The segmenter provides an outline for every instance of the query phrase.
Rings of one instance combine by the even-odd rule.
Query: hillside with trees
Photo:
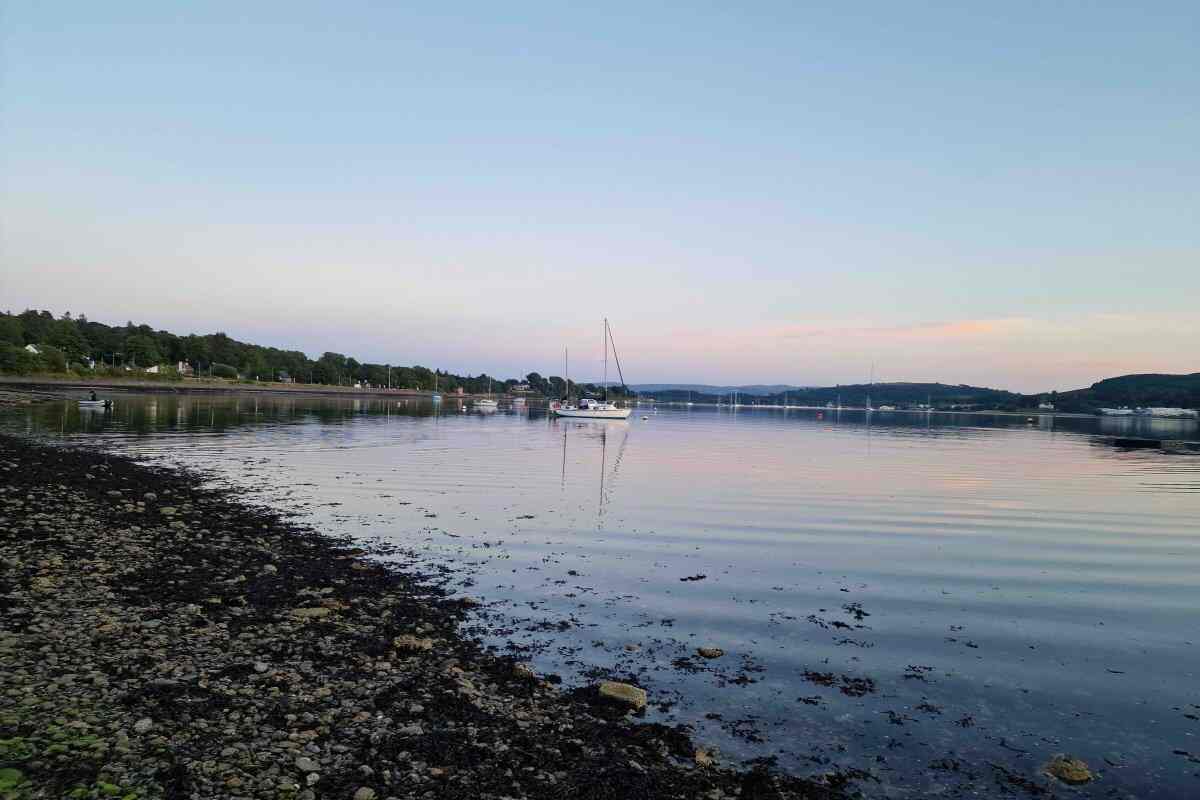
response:
[[[240,342],[223,333],[180,335],[143,324],[107,325],[67,313],[56,319],[49,311],[27,310],[18,314],[0,312],[0,374],[44,373],[104,377],[150,377],[179,381],[187,374],[238,381],[291,381],[316,385],[388,387],[452,392],[461,387],[466,393],[508,392],[525,383],[533,396],[562,397],[567,391],[562,377],[531,373],[523,378],[459,375],[418,365],[405,366],[363,362],[339,352],[326,352],[314,360],[303,352]],[[1184,374],[1134,374],[1104,379],[1084,389],[1029,395],[991,388],[937,383],[885,383],[796,388],[771,393],[769,386],[748,387],[764,393],[740,397],[743,403],[823,406],[832,403],[861,407],[869,399],[874,406],[912,407],[927,404],[940,409],[1026,410],[1051,402],[1059,411],[1089,413],[1106,406],[1162,406],[1200,408],[1200,373]],[[729,394],[663,388],[653,394],[659,401],[730,402]],[[603,386],[570,384],[572,395],[603,395]],[[609,395],[633,394],[631,390],[610,386]],[[156,376],[146,376],[147,367],[158,367]]]
[[[364,362],[338,352],[326,352],[314,360],[302,352],[240,342],[223,333],[181,335],[128,321],[124,326],[111,326],[67,313],[56,319],[49,311],[28,310],[18,314],[0,313],[0,372],[9,374],[70,373],[81,376],[146,377],[146,368],[158,367],[157,378],[180,381],[185,374],[245,381],[290,381],[322,385],[389,387],[452,392],[461,387],[466,393],[505,392],[527,382],[532,392],[551,397],[562,396],[566,384],[560,376],[545,378],[534,372],[523,379],[457,375],[419,365],[402,366]],[[601,393],[602,388],[571,382],[572,392]]]

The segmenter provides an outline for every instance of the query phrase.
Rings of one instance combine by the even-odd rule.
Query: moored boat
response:
[[[625,386],[614,342],[612,340],[610,328],[606,318],[604,324],[604,383],[605,399],[601,401],[590,398],[581,398],[577,406],[569,403],[570,380],[567,370],[566,387],[568,398],[561,402],[557,401],[551,404],[550,409],[553,414],[560,417],[595,419],[627,419],[631,413],[631,409],[618,406],[608,401],[608,392],[609,388],[607,378],[608,349],[611,341],[613,346],[613,353],[621,380],[621,386]]]

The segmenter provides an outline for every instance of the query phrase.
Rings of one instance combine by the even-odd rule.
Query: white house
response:
[[[160,371],[160,365],[155,365],[148,368],[144,372],[151,374],[158,374]]]

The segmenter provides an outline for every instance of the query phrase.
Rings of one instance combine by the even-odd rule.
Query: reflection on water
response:
[[[632,675],[662,704],[652,716],[692,724],[733,759],[774,754],[794,769],[822,771],[841,765],[870,771],[869,794],[919,796],[967,784],[993,791],[1002,769],[1029,776],[1056,751],[1083,756],[1102,776],[1084,796],[1186,797],[1200,786],[1188,754],[1200,752],[1197,607],[1200,557],[1200,456],[1131,447],[1121,439],[1197,439],[1195,423],[1176,420],[841,412],[782,410],[659,409],[621,422],[555,421],[536,408],[479,415],[449,400],[440,407],[396,401],[261,397],[211,398],[164,395],[120,398],[111,412],[83,410],[68,403],[13,412],[3,426],[215,470],[261,497],[325,526],[399,543],[467,568],[464,590],[487,601],[487,613],[504,614],[514,647],[541,668],[578,680],[595,667]],[[709,643],[727,655],[708,662],[693,652]]]

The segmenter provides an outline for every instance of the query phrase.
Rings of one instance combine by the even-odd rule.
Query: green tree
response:
[[[55,347],[62,351],[69,362],[79,362],[91,353],[91,347],[75,322],[67,316],[55,323],[47,337],[46,343]]]
[[[149,367],[161,362],[161,355],[154,339],[150,336],[143,334],[134,334],[126,338],[124,345],[125,362],[140,367]]]
[[[19,318],[8,314],[0,315],[0,342],[7,343],[21,348],[25,344],[24,333],[24,326]]]
[[[41,367],[46,370],[52,372],[65,372],[67,368],[67,362],[66,357],[63,351],[50,345],[39,345],[37,357],[41,363]]]

